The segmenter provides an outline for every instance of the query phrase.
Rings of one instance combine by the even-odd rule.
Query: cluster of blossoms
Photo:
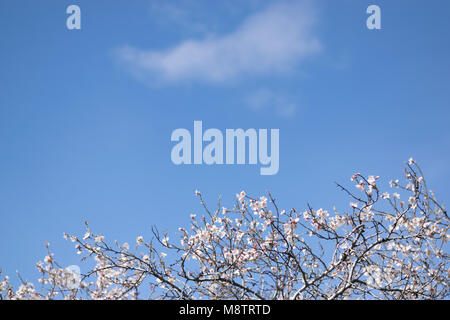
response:
[[[280,210],[270,192],[266,197],[252,198],[243,191],[236,195],[236,204],[231,208],[221,207],[220,200],[216,210],[210,211],[203,200],[201,192],[196,191],[206,214],[200,218],[192,213],[190,228],[179,228],[178,241],[170,241],[168,235],[154,228],[152,241],[139,236],[132,250],[128,243],[110,245],[105,242],[105,237],[92,233],[87,225],[87,232],[82,238],[64,235],[74,243],[78,254],[82,255],[82,260],[92,259],[96,264],[87,273],[80,275],[75,287],[73,273],[57,266],[51,253],[37,267],[41,274],[42,289],[37,291],[31,283],[25,282],[15,291],[6,276],[0,283],[0,299],[135,299],[144,297],[150,299],[447,299],[449,295],[448,241],[450,237],[448,230],[449,220],[447,213],[428,188],[419,167],[411,158],[405,169],[405,186],[397,180],[389,182],[394,193],[380,191],[380,177],[356,174],[350,179],[356,183],[356,192],[338,185],[350,198],[349,208],[340,212],[309,207],[305,210]]]

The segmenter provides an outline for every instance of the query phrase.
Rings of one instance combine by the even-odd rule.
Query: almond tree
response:
[[[91,261],[92,266],[87,273],[79,275],[59,266],[50,251],[43,261],[35,264],[41,274],[38,287],[26,281],[15,291],[7,277],[0,278],[0,299],[281,299],[449,299],[448,234],[449,219],[446,211],[428,188],[420,168],[411,158],[404,169],[406,182],[390,181],[391,192],[382,192],[378,186],[379,177],[356,174],[350,180],[357,184],[355,189],[336,184],[351,200],[348,210],[330,212],[308,206],[305,210],[280,210],[277,203],[270,193],[258,199],[250,197],[243,191],[238,194],[234,208],[221,208],[220,199],[216,210],[210,212],[200,192],[196,191],[205,212],[201,218],[191,214],[190,229],[179,228],[178,241],[170,241],[168,234],[153,227],[153,238],[148,242],[140,235],[131,249],[129,244],[107,243],[104,236],[93,233],[86,222],[86,234],[81,237],[63,235],[73,242],[83,261]]]

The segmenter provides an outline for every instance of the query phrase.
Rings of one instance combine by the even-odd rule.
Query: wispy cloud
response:
[[[142,77],[149,78],[155,81],[174,82],[186,80],[197,80],[205,82],[221,82],[231,80],[244,75],[258,75],[288,72],[306,57],[320,51],[320,44],[313,30],[315,19],[314,11],[309,2],[301,1],[290,1],[269,6],[264,10],[255,13],[247,17],[235,31],[225,35],[213,36],[200,40],[186,40],[173,47],[163,51],[153,50],[143,50],[128,45],[119,50],[119,58],[135,73]]]
[[[150,2],[150,17],[155,23],[166,28],[173,27],[182,33],[198,33],[205,34],[209,33],[208,30],[214,29],[214,25],[211,22],[208,15],[202,9],[202,2],[195,0],[186,0],[168,1],[154,0]]]
[[[272,110],[276,113],[275,114],[281,117],[288,117],[293,116],[299,107],[298,103],[295,98],[288,94],[282,92],[278,92],[265,88],[261,88],[250,94],[245,97],[245,103],[253,110],[257,112]]]

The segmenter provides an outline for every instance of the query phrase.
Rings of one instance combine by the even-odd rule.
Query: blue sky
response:
[[[449,1],[383,1],[321,0],[308,3],[292,1],[168,1],[134,0],[59,1],[3,0],[0,4],[0,265],[7,274],[13,275],[17,269],[30,281],[35,277],[34,264],[45,256],[44,241],[49,241],[58,261],[66,265],[79,263],[73,244],[62,239],[62,232],[82,234],[85,220],[89,221],[92,229],[105,235],[106,239],[133,242],[137,235],[150,236],[150,227],[155,225],[170,232],[189,222],[189,214],[202,212],[193,190],[200,190],[212,207],[221,194],[225,205],[232,206],[236,193],[244,189],[251,195],[259,196],[269,189],[282,207],[304,209],[308,201],[313,207],[348,209],[348,199],[334,185],[334,181],[350,184],[349,177],[355,172],[381,175],[383,183],[401,176],[402,162],[413,156],[421,165],[430,184],[444,204],[449,202],[450,129],[448,125],[450,93]],[[170,159],[172,130],[179,128],[193,129],[193,120],[202,120],[204,128],[280,128],[280,170],[276,176],[260,176],[258,166],[175,166]],[[380,5],[382,14],[382,30],[366,29],[366,8],[371,4]],[[81,6],[82,30],[66,29],[66,7],[72,4]]]

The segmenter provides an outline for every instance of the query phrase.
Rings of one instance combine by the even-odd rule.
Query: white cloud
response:
[[[186,80],[197,80],[207,82],[220,82],[234,79],[243,75],[256,75],[288,72],[306,57],[319,51],[320,44],[313,31],[315,19],[314,11],[309,2],[301,1],[278,3],[268,7],[264,10],[248,16],[236,30],[226,35],[209,37],[202,40],[186,40],[171,48],[163,51],[153,50],[143,50],[129,46],[124,47],[119,50],[119,57],[133,72],[142,77],[169,82],[174,82]]]
[[[246,96],[245,103],[252,109],[257,112],[260,112],[270,110],[274,110],[275,114],[282,117],[289,117],[294,115],[298,108],[298,104],[295,98],[285,93],[281,92],[276,92],[272,90],[265,88],[261,88]]]

